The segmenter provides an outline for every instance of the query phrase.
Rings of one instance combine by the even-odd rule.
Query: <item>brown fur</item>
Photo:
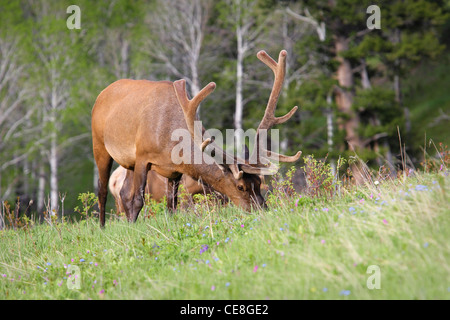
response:
[[[172,132],[177,129],[185,129],[192,133],[192,123],[196,109],[201,101],[214,90],[216,84],[210,83],[191,100],[187,99],[184,81],[173,82],[122,79],[113,83],[101,92],[96,101],[92,111],[92,133],[94,157],[99,171],[99,189],[100,225],[105,226],[105,208],[108,182],[113,160],[128,170],[120,194],[128,221],[136,221],[144,202],[144,195],[148,172],[151,170],[168,179],[168,190],[174,190],[167,194],[167,204],[170,209],[176,208],[178,185],[183,174],[203,182],[227,197],[235,204],[248,211],[253,206],[264,206],[264,200],[260,192],[261,180],[259,174],[269,174],[275,166],[267,166],[260,163],[253,165],[236,161],[234,164],[220,166],[213,162],[194,164],[192,151],[192,159],[186,159],[180,164],[173,163],[171,157],[172,150],[179,141],[171,141]],[[288,120],[295,111],[296,107],[286,116],[277,118],[273,115],[284,78],[286,51],[280,52],[278,64],[262,50],[257,57],[274,71],[275,81],[266,111],[260,127],[265,129]],[[272,153],[272,157],[281,156],[282,161],[294,162],[300,157],[300,151],[296,156],[288,157]],[[201,146],[191,140],[191,150]]]

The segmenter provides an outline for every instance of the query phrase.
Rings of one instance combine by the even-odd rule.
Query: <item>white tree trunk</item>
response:
[[[242,151],[243,135],[242,125],[243,119],[243,107],[244,109],[243,100],[243,62],[244,58],[243,37],[242,31],[239,25],[236,30],[237,42],[237,54],[236,77],[236,87],[235,108],[234,127],[236,131],[235,136],[236,141],[235,141],[238,153]]]
[[[98,191],[98,183],[99,175],[97,166],[94,161],[94,166],[93,183],[94,191],[97,195]]]
[[[41,161],[39,164],[38,182],[37,203],[37,210],[39,215],[42,215],[44,208],[45,187],[45,173],[44,162]],[[42,152],[41,155],[42,157]]]
[[[49,161],[50,165],[50,211],[51,215],[57,215],[59,202],[58,195],[58,166],[57,143],[57,137],[55,132],[52,136],[51,140],[50,157]]]

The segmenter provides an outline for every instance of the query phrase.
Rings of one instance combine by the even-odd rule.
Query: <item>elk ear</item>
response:
[[[277,173],[279,169],[279,167],[270,161],[266,166],[254,166],[246,164],[242,164],[240,169],[246,173],[251,174],[264,175],[262,176],[269,175],[273,175]]]

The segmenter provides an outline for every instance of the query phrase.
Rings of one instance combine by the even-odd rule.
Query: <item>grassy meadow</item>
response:
[[[233,206],[221,206],[205,201],[171,215],[160,205],[146,206],[135,224],[113,216],[107,222],[105,229],[101,230],[97,218],[92,216],[92,204],[95,198],[83,197],[79,210],[87,213],[80,222],[48,221],[42,224],[34,224],[27,220],[21,228],[0,230],[0,299],[277,299],[450,299],[449,191],[450,177],[442,173],[418,175],[404,179],[387,180],[362,187],[341,188],[341,194],[332,198],[313,198],[296,194],[291,195],[275,190],[268,200],[269,209],[248,214]],[[377,282],[380,288],[369,289],[368,284]],[[378,280],[371,276],[377,273],[371,268],[378,268]]]

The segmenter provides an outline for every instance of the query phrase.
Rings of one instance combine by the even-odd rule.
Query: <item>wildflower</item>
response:
[[[191,225],[190,223],[186,223],[186,224],[189,228]]]
[[[113,285],[116,286],[117,282],[116,280],[113,280]]]
[[[227,288],[230,284],[230,282],[227,282],[225,285]]]
[[[416,191],[428,191],[428,187],[424,185],[417,185],[415,188]]]
[[[360,204],[364,204],[365,200],[363,199],[361,199],[359,200]]]
[[[269,245],[271,242],[271,240],[266,241],[268,242]]]
[[[258,266],[256,264],[253,270],[253,272],[256,272],[258,270]]]
[[[225,244],[226,243],[229,241],[229,237],[228,236],[225,240]]]
[[[85,262],[85,259],[82,258],[81,257],[80,262]]]
[[[208,245],[202,245],[201,249],[200,250],[200,254],[201,254],[208,250],[209,246],[208,248]]]
[[[211,287],[211,291],[214,291],[215,290],[215,286],[213,284]]]
[[[351,291],[349,290],[342,290],[340,293],[340,295],[342,295],[346,296],[350,295]]]
[[[377,180],[375,180],[374,183],[375,185],[379,185],[379,181]]]
[[[423,246],[425,247],[423,248],[427,248],[429,245],[429,244],[427,241],[426,244],[425,242]]]
[[[7,275],[6,274],[2,274],[3,277],[7,277]]]
[[[206,260],[205,263],[208,264],[211,262],[208,260]]]
[[[244,224],[241,224],[241,227],[244,228]]]
[[[386,219],[383,219],[383,223],[387,225],[388,223]]]
[[[350,212],[354,212],[356,209],[354,207],[350,207],[349,210]],[[357,212],[353,213],[354,214]]]
[[[296,200],[295,205],[295,207],[298,207],[299,199],[300,201],[301,195],[300,198]]]
[[[220,259],[217,257],[213,259],[216,261],[218,261]]]
[[[99,294],[104,294],[105,290],[103,289],[99,291]]]
[[[324,238],[323,240],[322,238],[321,243],[324,244],[325,242]]]
[[[46,265],[50,266],[52,264],[49,262],[47,262]]]
[[[330,210],[327,208],[323,208],[322,211],[327,212]]]
[[[323,292],[327,292],[328,290],[325,286],[322,290]]]

